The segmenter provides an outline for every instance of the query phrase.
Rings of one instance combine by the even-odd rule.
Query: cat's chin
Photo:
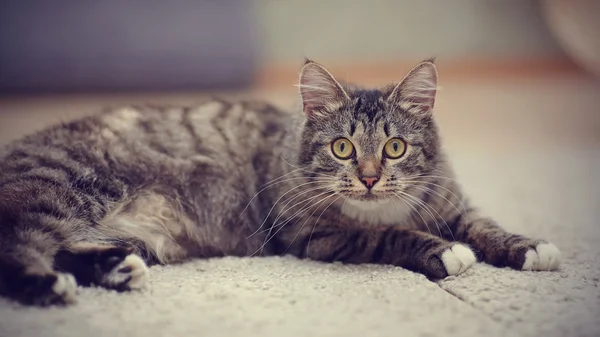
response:
[[[348,200],[351,200],[355,202],[366,203],[366,204],[373,203],[378,203],[390,201],[390,197],[386,195],[378,194],[376,194],[369,192],[361,194],[356,194],[348,195]]]
[[[369,201],[378,202],[376,201],[381,201],[383,198],[374,194],[365,194],[357,198],[356,199],[356,200],[368,202]]]
[[[380,198],[374,197],[376,198],[365,199],[357,197],[352,197],[347,200],[347,204],[362,210],[369,210],[376,209],[385,205],[392,205],[387,198]]]
[[[401,220],[410,213],[411,209],[409,204],[384,196],[378,196],[378,199],[372,200],[362,200],[352,197],[347,199],[343,204],[342,209],[342,213],[352,218],[369,223],[378,224],[397,224],[400,218]]]
[[[355,206],[360,205],[359,207],[369,209],[378,207],[384,204],[392,205],[393,201],[390,196],[384,195],[370,194],[364,193],[366,194],[362,194],[356,195],[357,194],[347,196],[346,201],[348,203]]]

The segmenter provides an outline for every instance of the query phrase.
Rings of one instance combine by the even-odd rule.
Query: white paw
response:
[[[130,289],[139,289],[144,288],[147,283],[149,276],[149,270],[142,258],[134,254],[130,254],[120,263],[111,270],[112,271],[105,276],[105,282],[110,285],[115,286],[121,286]]]
[[[535,270],[539,271],[554,270],[558,269],[562,258],[561,253],[557,247],[551,243],[542,243],[537,245],[535,249],[531,249],[526,252],[525,257],[525,262],[523,263],[522,270]]]
[[[64,273],[57,273],[57,279],[52,286],[52,291],[65,301],[65,303],[72,303],[75,301],[77,289],[77,284],[75,279],[72,274]]]
[[[475,263],[476,259],[475,255],[472,250],[468,247],[462,244],[455,244],[449,249],[442,253],[441,259],[447,272],[449,276],[457,275],[463,272]]]

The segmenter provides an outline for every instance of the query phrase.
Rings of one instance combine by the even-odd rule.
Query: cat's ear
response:
[[[306,59],[305,63],[300,73],[300,77],[298,86],[300,90],[301,98],[304,112],[308,118],[318,118],[325,117],[334,110],[338,108],[346,101],[350,100],[349,96],[340,84],[329,71],[322,66],[310,60]]]
[[[434,63],[434,59],[430,59],[420,63],[411,70],[393,89],[387,98],[390,103],[400,106],[403,110],[423,114],[430,114],[434,106],[437,89],[438,76],[436,67]]]

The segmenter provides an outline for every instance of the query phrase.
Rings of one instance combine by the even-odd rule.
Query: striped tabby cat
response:
[[[73,302],[77,285],[94,285],[121,290],[142,288],[148,281],[148,265],[180,262],[190,258],[284,254],[330,262],[391,264],[437,279],[465,272],[477,259],[499,267],[507,266],[521,270],[554,270],[560,264],[560,252],[550,243],[508,233],[471,206],[458,187],[443,152],[433,114],[438,75],[432,59],[418,64],[400,82],[374,91],[338,82],[324,67],[307,60],[301,72],[299,85],[304,113],[288,114],[267,104],[254,102],[231,103],[214,99],[192,107],[131,107],[114,110],[44,130],[7,145],[0,153],[0,294],[27,304],[43,305]]]

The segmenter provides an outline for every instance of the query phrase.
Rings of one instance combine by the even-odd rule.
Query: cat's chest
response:
[[[376,225],[399,225],[408,224],[407,221],[412,209],[407,203],[399,200],[390,200],[374,202],[367,202],[352,200],[347,200],[342,207],[342,213],[347,216],[358,221]]]

